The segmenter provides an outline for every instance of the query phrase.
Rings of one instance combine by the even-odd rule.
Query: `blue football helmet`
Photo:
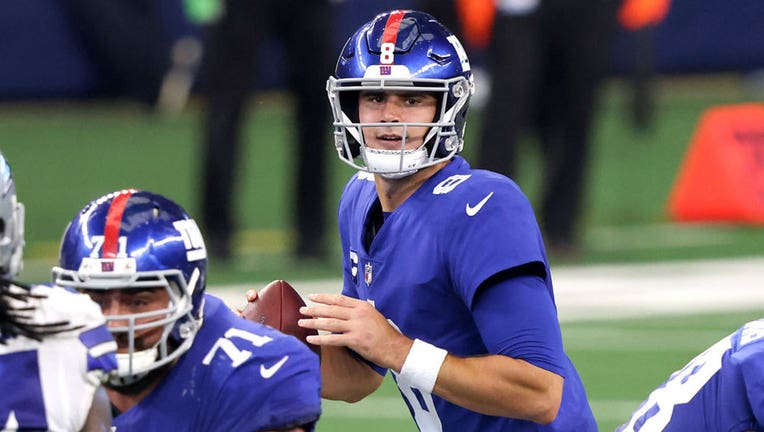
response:
[[[474,83],[468,58],[462,45],[456,37],[429,14],[410,10],[393,10],[378,15],[355,32],[346,43],[336,64],[335,75],[328,79],[327,91],[334,119],[334,143],[340,159],[354,168],[392,178],[400,178],[412,174],[418,170],[451,158],[462,150],[469,100],[474,92]],[[360,123],[358,115],[358,93],[362,90],[422,91],[436,94],[441,104],[432,123],[399,123],[405,129],[414,125],[430,127],[421,148],[405,150],[405,136],[400,150],[369,149],[365,144],[361,128],[390,126],[384,123]]]
[[[4,156],[0,153],[0,276],[10,279],[15,278],[21,271],[23,267],[23,248],[25,244],[24,235],[24,207],[22,203],[18,202],[14,180],[10,166]]]
[[[118,386],[130,385],[143,378],[151,371],[174,360],[189,349],[197,332],[202,324],[207,261],[207,254],[201,233],[195,222],[179,205],[160,195],[149,192],[129,189],[107,194],[88,204],[69,224],[62,239],[58,266],[53,269],[54,284],[81,290],[103,290],[159,288],[166,288],[170,301],[166,309],[136,314],[112,315],[106,316],[109,329],[114,335],[127,334],[128,353],[117,353],[119,366],[118,375],[109,380],[111,385]],[[135,350],[135,331],[157,327],[163,327],[162,337],[155,347],[140,351]],[[157,318],[151,322],[136,324],[136,319]]]

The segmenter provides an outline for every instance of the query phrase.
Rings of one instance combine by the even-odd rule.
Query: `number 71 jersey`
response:
[[[318,356],[299,340],[266,326],[237,317],[218,297],[205,294],[204,322],[196,336],[191,348],[178,360],[161,383],[137,405],[115,417],[116,432],[137,431],[253,431],[273,430],[301,425],[314,425],[320,415],[320,370]]]
[[[695,432],[764,430],[764,318],[746,324],[729,336],[721,340],[696,357],[680,370],[673,373],[666,382],[652,392],[634,413],[627,423],[617,428],[615,432],[646,432],[661,431],[670,432],[691,431]]]

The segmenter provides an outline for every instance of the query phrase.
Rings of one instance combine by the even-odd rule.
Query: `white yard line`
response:
[[[625,265],[602,265],[582,267],[563,267],[553,270],[558,311],[561,321],[634,317],[660,314],[664,315],[751,309],[764,306],[764,257],[723,260],[706,260]]]

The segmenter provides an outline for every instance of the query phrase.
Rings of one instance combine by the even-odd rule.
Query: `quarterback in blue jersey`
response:
[[[675,372],[642,403],[627,423],[617,428],[616,432],[686,432],[722,432],[764,431],[764,318],[745,324],[734,333],[721,340],[696,357],[680,370]]]
[[[111,426],[111,417],[108,400],[101,384],[109,373],[117,368],[115,355],[116,345],[106,327],[104,318],[98,306],[84,295],[58,287],[40,286],[31,287],[18,282],[11,282],[23,268],[24,226],[24,205],[17,200],[15,184],[9,164],[0,153],[0,274],[0,390],[0,429],[5,431],[26,430],[70,431],[108,431]]]
[[[297,339],[260,324],[241,319],[218,298],[205,293],[207,256],[202,236],[196,224],[180,206],[163,196],[149,192],[129,189],[107,194],[88,204],[70,223],[62,239],[59,266],[53,270],[56,283],[83,291],[101,306],[117,345],[118,374],[106,384],[107,392],[113,408],[116,431],[312,431],[320,415],[320,373],[318,356]]]
[[[342,294],[314,294],[309,297],[315,304],[300,309],[310,317],[299,321],[302,327],[323,330],[308,341],[322,346],[323,396],[353,402],[373,392],[381,384],[385,371],[390,369],[413,417],[421,431],[596,431],[596,427],[580,377],[564,351],[544,244],[530,204],[516,184],[500,174],[472,169],[461,156],[468,102],[474,90],[469,60],[457,38],[428,14],[407,10],[396,10],[380,14],[360,28],[348,41],[326,86],[334,117],[335,143],[340,159],[361,171],[348,182],[339,205],[339,228],[343,257],[344,283]]]

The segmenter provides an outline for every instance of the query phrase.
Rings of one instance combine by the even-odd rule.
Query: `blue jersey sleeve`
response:
[[[447,251],[451,265],[449,271],[459,294],[468,306],[471,305],[475,292],[481,284],[489,278],[503,271],[532,263],[538,263],[536,274],[543,278],[547,276],[546,261],[541,234],[529,201],[513,183],[508,183],[506,179],[492,180],[481,182],[461,194],[465,202],[476,202],[489,193],[493,193],[477,214],[470,216],[462,210],[451,221],[451,227],[447,233],[449,246]]]
[[[88,371],[98,370],[108,372],[117,369],[116,350],[117,346],[111,334],[105,325],[101,325],[83,332],[79,336],[80,341],[88,348]]]
[[[543,280],[536,276],[522,275],[499,280],[481,288],[476,297],[472,309],[473,315],[488,352],[506,355],[510,357],[523,360],[543,369],[548,370],[564,377],[566,357],[563,350],[561,334],[556,311]]]
[[[321,413],[321,387],[317,356],[311,353],[313,358],[306,354],[293,352],[287,360],[279,359],[267,364],[250,363],[240,369],[226,382],[222,392],[218,396],[217,408],[219,412],[215,427],[218,430],[253,431],[279,429],[304,425],[308,425],[311,431]],[[257,378],[240,379],[244,375]],[[264,377],[278,368],[271,377]]]
[[[180,405],[178,413],[185,412],[184,419],[193,416],[184,423],[168,424],[172,430],[216,431],[262,431],[314,423],[319,417],[321,384],[319,358],[307,346],[295,337],[286,335],[272,328],[237,317],[220,299],[208,294],[205,298],[205,322],[196,336],[192,347],[179,361],[158,390],[152,393],[151,400],[144,400],[146,410],[151,414],[141,421],[154,423],[159,411],[166,412],[173,405]],[[182,403],[178,403],[176,395],[182,395]],[[139,426],[139,422],[128,426]]]
[[[274,430],[305,425],[312,430],[321,413],[320,400],[320,370],[318,357],[296,340],[286,339],[282,341],[275,341],[269,344],[279,354],[274,357],[268,356],[260,357],[255,361],[249,361],[237,367],[235,373],[231,374],[220,389],[215,402],[210,404],[216,411],[207,417],[209,430],[221,431],[253,431]]]

